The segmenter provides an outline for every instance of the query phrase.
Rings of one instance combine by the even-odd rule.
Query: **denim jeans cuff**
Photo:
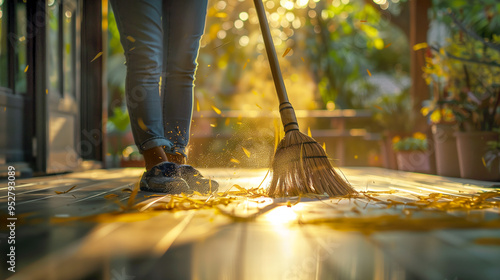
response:
[[[155,147],[164,146],[166,150],[168,150],[172,149],[173,145],[170,141],[162,137],[155,137],[145,141],[138,147],[141,154],[146,150],[150,149]]]
[[[177,155],[180,154],[187,158],[186,149],[186,147],[177,146],[173,146],[171,147],[166,147],[165,150],[166,153],[169,154]]]

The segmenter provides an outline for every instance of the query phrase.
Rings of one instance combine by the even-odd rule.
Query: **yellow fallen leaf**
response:
[[[216,126],[217,128],[217,124],[210,124],[210,126],[215,128]]]
[[[250,158],[251,154],[246,148],[242,147],[242,149],[248,158]]]
[[[262,107],[260,105],[256,104],[255,105],[262,110]]]
[[[72,187],[71,188],[65,191],[60,192],[62,191],[55,191],[56,194],[64,194],[69,192],[75,188],[76,188],[76,185]]]
[[[103,197],[106,199],[112,199],[118,197],[118,195],[116,194],[112,194],[114,193],[106,195]]]
[[[491,245],[500,246],[500,238],[498,237],[483,237],[481,238],[477,238],[474,242],[474,243],[482,245]]]
[[[211,106],[214,111],[218,114],[220,115],[221,114],[221,110],[214,106]]]
[[[371,77],[372,74],[371,73],[367,68],[366,70],[367,72],[370,77]]]
[[[102,56],[103,52],[102,51],[98,53],[91,61],[92,62],[101,56]]]
[[[196,102],[196,108],[197,112],[200,112],[200,107],[198,99]]]
[[[232,162],[238,164],[240,163],[240,161],[236,159],[232,158],[231,157],[230,162]]]
[[[29,67],[29,66],[28,64],[25,68],[24,73],[26,73],[28,71]]]
[[[424,48],[427,48],[428,46],[426,42],[422,42],[424,43],[419,43],[414,45],[413,48],[414,51],[417,51]]]

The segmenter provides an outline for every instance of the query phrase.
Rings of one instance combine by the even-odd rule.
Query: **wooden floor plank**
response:
[[[479,245],[478,238],[500,239],[500,229],[473,228],[457,229],[387,230],[355,229],[346,224],[335,227],[327,222],[332,219],[374,219],[378,217],[404,216],[406,209],[416,209],[406,205],[432,193],[440,193],[464,198],[487,191],[498,190],[495,183],[394,171],[377,168],[341,168],[357,191],[382,192],[373,197],[343,198],[301,197],[281,199],[236,197],[232,204],[209,209],[185,211],[148,211],[171,197],[150,197],[151,193],[139,192],[134,202],[149,206],[137,211],[115,215],[107,214],[119,209],[119,203],[126,204],[131,192],[121,191],[125,188],[132,189],[144,171],[139,168],[98,170],[18,180],[16,213],[27,215],[23,223],[19,223],[16,233],[19,271],[13,279],[119,279],[125,275],[139,279],[162,279],[166,274],[191,279],[453,279],[494,279],[500,272],[496,260],[500,259],[500,245]],[[220,182],[219,191],[236,190],[234,185],[249,189],[268,184],[271,177],[264,178],[268,169],[201,169],[204,175]],[[407,219],[479,217],[486,220],[500,219],[499,207],[472,211],[418,211]],[[7,191],[4,183],[0,187],[0,203],[6,203]],[[65,194],[56,194],[55,191],[65,191],[74,185],[78,186]],[[6,251],[6,242],[0,242],[0,251]],[[87,219],[70,222],[75,216]],[[326,221],[316,224],[307,223],[315,220]],[[3,263],[0,269],[7,270]]]

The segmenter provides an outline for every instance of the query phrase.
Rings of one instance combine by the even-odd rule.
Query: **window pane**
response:
[[[0,0],[0,58],[0,86],[4,87],[8,87],[8,47],[7,43],[8,37],[7,39],[8,34],[7,23],[7,1]]]
[[[59,1],[49,1],[48,5],[47,14],[48,18],[47,19],[48,23],[47,32],[47,72],[48,82],[47,86],[50,94],[61,94],[60,83],[61,71],[60,67],[59,44],[59,38],[58,34],[60,26],[59,25],[59,16],[60,6]]]
[[[16,50],[16,58],[17,62],[16,64],[17,72],[15,76],[15,89],[16,93],[26,93],[27,82],[26,77],[27,64],[27,42],[26,38],[27,28],[26,5],[23,1],[17,1],[16,8],[16,22],[17,36],[18,40]]]

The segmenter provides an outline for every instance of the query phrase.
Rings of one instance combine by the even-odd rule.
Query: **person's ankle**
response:
[[[181,154],[177,154],[173,155],[174,154],[168,154],[167,156],[169,161],[180,165],[185,164],[186,164],[186,157]]]
[[[145,162],[145,167],[147,171],[151,170],[154,166],[158,165],[159,163],[166,162],[169,160],[165,152],[161,146],[157,147],[156,147],[143,151],[143,155]]]

